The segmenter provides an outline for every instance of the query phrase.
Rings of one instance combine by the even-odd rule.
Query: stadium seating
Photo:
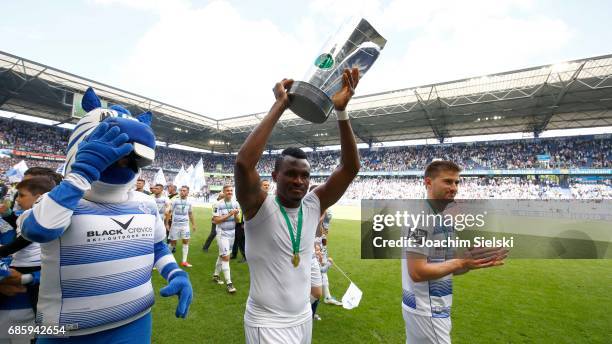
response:
[[[455,161],[466,170],[479,169],[559,168],[612,168],[612,135],[585,136],[539,139],[393,147],[394,148],[360,149],[362,172],[398,172],[424,169],[427,164],[436,159],[446,159]],[[568,198],[611,198],[610,180],[594,184],[584,184],[575,179],[570,184],[570,193],[547,181],[529,181],[524,178],[494,177],[465,178],[458,198]],[[56,159],[63,154],[70,130],[11,119],[0,118],[0,149],[19,151],[21,155],[0,159],[0,178],[4,178],[4,172],[24,158],[28,166],[60,167],[62,162],[43,156],[38,159],[28,158],[27,153],[39,153],[43,155],[51,155]],[[152,183],[157,169],[163,168],[167,179],[171,181],[180,167],[195,164],[202,157],[205,171],[231,175],[235,157],[231,155],[202,153],[158,147],[154,164],[151,168],[143,171],[142,177]],[[414,178],[359,177],[345,194],[344,199],[401,198],[418,198],[423,196],[422,180]],[[314,173],[329,173],[338,165],[339,151],[320,151],[307,153]],[[263,173],[269,173],[273,170],[275,156],[264,155],[260,161],[258,168]],[[231,176],[207,176],[207,185],[219,187],[231,180]],[[539,155],[546,155],[550,158],[546,161],[538,160]]]

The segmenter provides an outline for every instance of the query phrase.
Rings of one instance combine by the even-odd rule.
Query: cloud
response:
[[[164,13],[159,20],[137,43],[127,63],[120,68],[121,82],[127,89],[140,90],[147,95],[171,104],[212,116],[244,114],[267,110],[273,101],[272,89],[275,83],[284,77],[302,75],[311,58],[302,53],[308,50],[308,38],[301,42],[296,37],[283,32],[269,20],[244,20],[232,5],[224,1],[215,1],[202,8],[175,8],[172,13]]]
[[[380,63],[374,67],[362,92],[367,93],[393,89],[413,87],[420,85],[494,73],[533,66],[535,60],[541,60],[568,45],[574,34],[567,24],[558,19],[534,14],[532,2],[523,0],[452,2],[436,1],[424,3],[418,3],[396,0],[386,7],[378,19],[385,27],[379,30],[390,37],[386,50],[381,56]],[[409,36],[408,41],[402,41],[401,36]],[[540,63],[558,62],[545,60]],[[384,55],[392,49],[392,54]]]
[[[504,71],[510,69],[526,67],[571,43],[573,32],[563,20],[538,14],[536,4],[529,0],[476,1],[462,2],[436,0],[427,2],[362,0],[311,1],[305,12],[295,18],[296,26],[290,29],[266,19],[254,20],[248,19],[228,1],[214,1],[198,9],[187,1],[94,0],[101,5],[120,5],[158,13],[159,19],[134,46],[130,58],[116,70],[123,88],[175,105],[213,117],[248,114],[267,110],[273,100],[271,88],[282,77],[302,78],[324,41],[348,17],[366,17],[389,41],[379,60],[359,86],[358,95]]]
[[[150,11],[161,14],[174,12],[181,9],[186,9],[190,7],[190,2],[187,0],[90,0],[95,4],[105,6],[118,6],[135,9]]]

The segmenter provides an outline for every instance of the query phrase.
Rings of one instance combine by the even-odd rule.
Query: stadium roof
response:
[[[553,65],[541,66],[479,77],[367,95],[354,98],[348,108],[352,125],[359,142],[368,143],[433,138],[443,140],[448,137],[519,132],[533,132],[537,135],[544,130],[612,126],[612,54]],[[8,111],[55,120],[61,123],[76,123],[77,118],[72,117],[72,103],[76,93],[83,93],[88,86],[92,86],[100,97],[111,103],[126,105],[134,113],[150,109],[154,114],[154,128],[159,140],[218,151],[236,151],[246,137],[266,114],[260,113],[218,120],[31,61],[0,51],[0,110]],[[340,144],[335,121],[331,119],[323,124],[315,125],[305,121],[288,111],[278,124],[269,143],[270,150],[298,144],[307,147],[318,147]]]

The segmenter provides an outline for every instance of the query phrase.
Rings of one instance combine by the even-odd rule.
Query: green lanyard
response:
[[[275,200],[278,205],[283,216],[287,224],[288,229],[290,237],[292,243],[293,251],[292,263],[296,268],[299,264],[300,260],[299,255],[301,235],[302,228],[303,222],[303,214],[302,205],[301,203],[298,211],[297,232],[296,234],[297,240],[293,232],[293,227],[290,221],[286,211],[282,205],[281,205],[278,197],[276,197]]]
[[[232,204],[231,202],[229,203],[224,201],[225,205],[226,205],[226,209],[228,213],[232,210],[233,210]]]

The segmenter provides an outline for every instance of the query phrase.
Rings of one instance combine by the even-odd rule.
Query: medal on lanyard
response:
[[[300,248],[301,234],[303,222],[303,213],[301,203],[298,211],[297,232],[294,237],[293,228],[286,211],[280,202],[277,196],[275,200],[278,205],[283,216],[287,224],[288,229],[291,241],[292,242],[293,254],[291,261],[294,267],[298,267],[300,261],[299,250]]]

